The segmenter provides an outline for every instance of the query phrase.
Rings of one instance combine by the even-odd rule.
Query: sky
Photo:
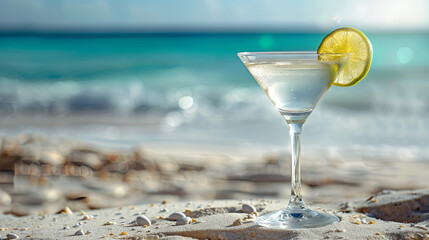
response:
[[[192,30],[208,31],[215,30],[307,30],[323,30],[345,25],[352,26],[368,30],[393,31],[429,31],[429,1],[423,0],[361,0],[357,1],[319,0],[296,1],[288,0],[160,0],[153,1],[145,0],[0,0],[0,29],[12,30],[16,29],[27,30],[105,30],[126,31],[132,29],[140,31],[159,31]]]

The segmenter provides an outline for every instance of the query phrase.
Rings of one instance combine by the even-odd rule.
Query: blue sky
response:
[[[222,29],[278,29],[283,30],[296,29],[324,30],[346,25],[371,30],[384,30],[388,31],[403,30],[429,30],[429,1],[421,0],[363,0],[357,1],[311,0],[303,1],[281,0],[158,0],[151,1],[142,0],[0,0],[0,28],[53,29],[148,29],[156,31],[180,29],[180,30],[193,29],[205,30]]]

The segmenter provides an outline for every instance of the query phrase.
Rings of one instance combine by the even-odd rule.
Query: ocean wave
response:
[[[286,34],[271,34],[273,46],[269,49],[260,46],[260,38],[268,34],[232,35],[214,35],[201,36],[143,36],[132,38],[109,37],[105,38],[33,38],[5,37],[0,40],[0,123],[3,132],[19,129],[15,132],[35,131],[36,121],[49,122],[43,131],[66,135],[79,134],[86,140],[136,142],[142,139],[149,142],[158,139],[196,142],[213,142],[225,144],[246,144],[257,143],[266,147],[284,145],[288,138],[285,123],[236,55],[238,51],[247,50],[313,50],[324,36],[319,34],[302,35]],[[370,37],[374,47],[374,59],[372,68],[365,80],[350,88],[332,87],[312,114],[305,127],[313,146],[326,149],[332,145],[342,148],[355,145],[364,146],[358,151],[364,151],[367,145],[380,147],[386,145],[386,151],[400,146],[425,148],[429,140],[429,96],[426,92],[429,87],[425,45],[429,35],[385,36],[376,34]],[[151,116],[151,126],[164,133],[172,133],[168,137],[145,132],[137,131],[137,122],[143,121],[143,117]],[[397,55],[398,50],[403,48],[405,42],[410,49],[419,49],[408,62],[401,62]],[[64,121],[60,128],[50,127],[50,121]],[[79,117],[91,116],[91,121],[79,121]],[[128,120],[122,123],[113,119]]]
[[[49,135],[80,139],[97,144],[112,146],[134,146],[142,142],[149,144],[170,143],[205,144],[214,146],[261,147],[277,151],[282,150],[288,151],[287,145],[288,137],[286,124],[259,87],[235,87],[227,86],[215,88],[202,86],[177,88],[153,89],[147,87],[140,81],[116,82],[112,81],[101,84],[97,81],[91,82],[60,81],[52,83],[44,82],[23,82],[3,78],[0,82],[0,127],[3,133],[17,134],[25,132],[42,132]],[[428,102],[424,90],[428,85],[425,81],[416,79],[408,83],[407,88],[397,80],[385,88],[382,83],[360,84],[352,88],[338,88],[332,87],[310,117],[306,124],[303,139],[303,146],[307,149],[321,152],[332,151],[336,154],[383,158],[399,156],[404,159],[426,159],[429,128]]]

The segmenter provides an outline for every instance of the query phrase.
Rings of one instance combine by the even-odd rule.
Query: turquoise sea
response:
[[[123,88],[137,93],[140,89],[127,89],[137,86],[148,91],[163,92],[183,88],[195,89],[206,88],[214,92],[218,89],[222,92],[235,88],[255,88],[257,87],[235,54],[241,51],[315,51],[325,34],[278,34],[268,34],[185,33],[159,34],[42,34],[0,35],[0,65],[2,112],[34,110],[29,106],[22,106],[19,102],[15,102],[19,96],[11,96],[14,88],[37,87],[40,95],[56,95],[42,101],[35,96],[31,104],[40,105],[37,111],[50,111],[46,104],[59,98],[88,97],[86,104],[82,99],[82,106],[67,104],[68,111],[87,109],[92,111],[107,110],[113,107],[108,104],[127,92],[117,92]],[[429,34],[368,34],[368,35],[373,45],[374,57],[368,83],[369,84],[387,81],[389,86],[394,80],[404,78],[409,81],[426,76],[429,70],[428,53]],[[99,108],[90,102],[99,97],[107,101]],[[6,109],[7,101],[12,103],[11,109]],[[103,91],[102,97],[97,91]]]
[[[236,54],[242,51],[315,51],[326,33],[201,33],[87,34],[33,33],[13,34],[1,33],[0,39],[0,130],[6,133],[15,134],[27,131],[52,131],[53,127],[42,129],[22,119],[90,115],[94,117],[119,116],[123,118],[134,118],[138,116],[155,116],[160,119],[154,122],[161,132],[190,131],[214,129],[215,135],[227,134],[232,142],[257,142],[269,145],[281,145],[288,136],[278,133],[277,127],[286,128],[256,83],[239,60]],[[383,146],[387,149],[394,149],[398,146],[407,149],[411,147],[422,148],[429,143],[429,60],[429,33],[366,33],[373,45],[374,56],[371,70],[366,79],[354,87],[344,88],[333,87],[324,98],[318,110],[314,112],[307,125],[313,142],[335,136],[331,143],[340,141],[351,146]],[[125,134],[124,126],[115,125],[106,136],[97,139],[128,142],[140,138]],[[147,141],[163,141],[162,137],[152,135]],[[249,129],[255,130],[254,136],[249,136]],[[181,141],[179,134],[172,141]],[[321,131],[320,125],[328,126]]]

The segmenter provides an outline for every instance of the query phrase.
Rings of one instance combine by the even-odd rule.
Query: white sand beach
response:
[[[242,204],[252,204],[260,215],[284,208],[289,197],[290,178],[288,166],[280,163],[289,156],[283,153],[260,154],[254,149],[244,154],[239,151],[199,148],[192,151],[188,149],[136,147],[133,151],[129,151],[96,147],[77,141],[56,140],[38,136],[25,135],[14,138],[3,138],[1,166],[3,170],[1,177],[3,189],[0,193],[2,216],[0,222],[0,237],[5,238],[9,234],[15,234],[24,239],[58,239],[66,237],[92,239],[181,239],[186,237],[193,239],[395,239],[428,239],[428,216],[429,186],[426,161],[407,161],[396,159],[345,156],[310,151],[303,162],[302,169],[303,193],[304,199],[311,208],[336,214],[342,220],[337,224],[320,228],[296,230],[272,230],[257,226],[253,222],[255,216],[240,212]],[[182,226],[164,219],[174,212],[185,212],[196,222]],[[152,221],[152,226],[142,227],[132,223],[138,215],[144,215]],[[241,218],[242,224],[237,226],[232,223]],[[67,208],[71,209],[69,213],[58,213]],[[84,235],[74,235],[81,229]]]
[[[128,206],[96,211],[79,211],[75,212],[67,211],[58,214],[30,216],[22,218],[16,218],[10,217],[0,220],[0,236],[4,237],[8,234],[15,234],[24,239],[61,239],[65,238],[76,239],[256,239],[395,239],[429,239],[429,221],[405,223],[390,221],[385,221],[367,216],[354,210],[350,212],[341,212],[336,204],[331,204],[331,210],[315,205],[314,209],[328,212],[337,216],[341,219],[340,223],[324,227],[307,229],[285,230],[278,230],[261,227],[253,223],[255,215],[241,212],[242,204],[252,204],[257,210],[259,215],[284,208],[286,201],[261,199],[257,200],[235,200],[201,201],[173,203],[166,202],[134,206]],[[396,193],[399,198],[395,199],[396,203],[416,202],[416,199],[423,199],[427,203],[424,207],[428,209],[429,191],[420,191]],[[178,225],[177,221],[168,220],[169,215],[175,212],[181,212],[192,218],[191,223],[184,225]],[[135,222],[136,218],[142,214],[150,220],[151,224],[141,226]],[[376,195],[373,202],[380,204],[389,204],[394,213],[393,204],[379,201]],[[415,197],[411,200],[407,194],[410,194]],[[397,214],[397,218],[406,216]],[[237,219],[241,219],[240,223],[235,223]]]

